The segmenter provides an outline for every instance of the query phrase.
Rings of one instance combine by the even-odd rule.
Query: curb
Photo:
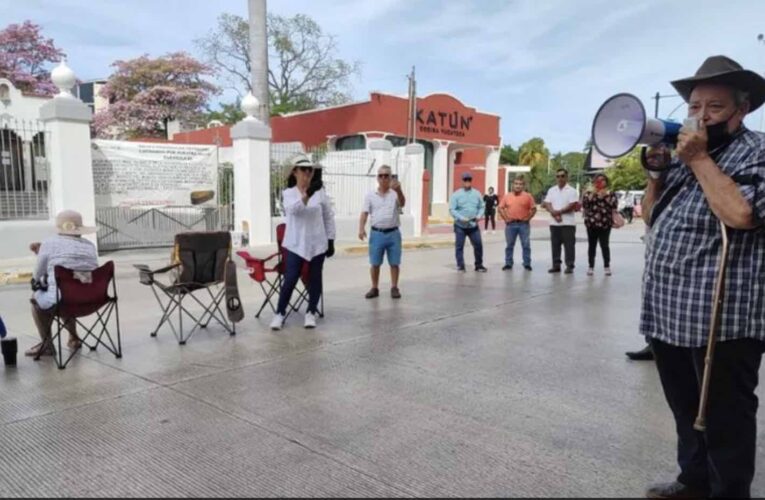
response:
[[[32,277],[32,273],[28,272],[15,272],[11,273],[5,272],[0,272],[0,286],[7,285],[28,284]]]

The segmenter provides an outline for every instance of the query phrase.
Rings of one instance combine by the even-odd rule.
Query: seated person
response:
[[[78,212],[66,210],[59,213],[56,218],[57,235],[51,237],[40,243],[32,243],[29,248],[38,256],[33,278],[34,282],[44,286],[33,291],[32,306],[32,314],[42,342],[27,351],[25,356],[54,355],[56,350],[49,341],[51,337],[51,326],[55,318],[54,309],[57,299],[57,291],[54,273],[55,266],[60,266],[77,271],[92,271],[98,267],[97,252],[93,243],[81,237],[82,235],[96,232],[96,228],[83,226],[82,217]],[[76,333],[76,322],[72,319],[65,319],[65,326],[69,334],[68,347],[74,351],[82,345]]]

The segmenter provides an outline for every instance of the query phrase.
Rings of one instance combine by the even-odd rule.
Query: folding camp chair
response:
[[[236,253],[244,260],[251,278],[259,284],[265,296],[260,308],[255,316],[257,319],[268,305],[275,314],[279,295],[284,282],[287,251],[282,245],[286,231],[286,224],[282,223],[276,227],[277,244],[278,248],[277,252],[262,259],[254,257],[244,250]],[[308,300],[307,284],[310,276],[308,263],[304,263],[301,273],[301,278],[296,287],[291,302],[286,310],[285,318],[293,312],[297,312]],[[319,310],[319,316],[324,318],[324,298],[322,293]],[[269,278],[270,273],[275,276]]]
[[[100,344],[118,359],[122,357],[120,324],[113,261],[111,261],[92,271],[76,271],[55,265],[54,272],[57,289],[57,301],[54,307],[55,323],[55,330],[49,338],[47,345],[43,345],[34,359],[39,360],[41,353],[57,344],[55,359],[58,369],[64,369],[79,349],[71,351],[65,360],[62,347],[61,334],[68,323],[73,322],[86,334],[80,336],[80,342],[94,352]],[[113,338],[108,326],[113,313],[116,326],[116,334]],[[96,315],[95,321],[88,327],[82,321],[86,316]]]
[[[229,322],[221,307],[225,297],[225,288],[224,284],[226,264],[231,255],[231,236],[229,232],[192,232],[176,234],[173,255],[173,263],[166,267],[152,271],[147,265],[134,265],[139,271],[139,279],[142,284],[150,286],[163,313],[158,325],[150,335],[156,337],[161,327],[167,323],[181,346],[185,345],[189,338],[200,328],[206,328],[212,319],[216,320],[230,335],[236,335],[235,324]],[[197,315],[188,308],[189,301],[184,302],[188,297],[203,309],[202,315]],[[194,326],[186,333],[183,324],[184,316],[192,320]],[[169,273],[170,283],[157,280],[157,276]],[[172,319],[177,311],[177,328]]]

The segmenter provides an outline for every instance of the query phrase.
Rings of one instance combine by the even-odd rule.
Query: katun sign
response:
[[[464,137],[469,130],[474,118],[472,115],[465,115],[457,111],[430,110],[421,108],[417,110],[416,120],[419,126],[419,131],[428,133],[459,137]]]

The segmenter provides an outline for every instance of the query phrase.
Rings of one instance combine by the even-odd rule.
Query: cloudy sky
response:
[[[652,113],[654,93],[675,94],[668,81],[693,74],[708,55],[726,54],[752,70],[765,72],[765,44],[756,41],[758,33],[765,33],[765,0],[287,0],[269,0],[268,10],[284,15],[309,14],[328,32],[337,36],[341,57],[362,62],[362,74],[354,82],[354,97],[363,100],[371,89],[406,94],[406,75],[413,64],[417,67],[419,95],[445,90],[470,105],[502,116],[502,141],[516,146],[533,136],[542,136],[553,151],[581,150],[589,134],[592,118],[600,103],[614,93],[626,91],[639,95]],[[32,19],[67,52],[72,67],[83,80],[109,76],[111,61],[147,54],[156,55],[178,50],[195,51],[192,42],[214,26],[217,15],[224,11],[246,16],[247,0],[23,0],[0,0],[3,23]],[[681,117],[685,112],[678,97],[661,99],[660,116]],[[748,118],[750,128],[761,129],[761,112]]]

